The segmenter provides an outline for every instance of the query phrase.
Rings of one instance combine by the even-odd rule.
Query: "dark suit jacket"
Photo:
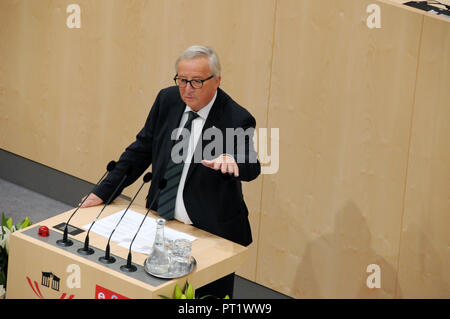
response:
[[[230,98],[224,91],[219,88],[216,99],[211,109],[203,129],[221,130],[223,138],[223,151],[218,148],[217,154],[212,153],[211,159],[223,153],[231,153],[225,147],[231,143],[236,146],[232,155],[238,160],[239,177],[231,176],[204,166],[199,162],[191,162],[186,179],[183,195],[184,203],[189,216],[194,226],[242,245],[247,246],[252,242],[251,230],[248,218],[248,211],[243,197],[241,181],[250,181],[256,178],[260,173],[260,164],[256,157],[256,153],[253,146],[252,135],[248,134],[256,124],[254,117],[247,111]],[[173,144],[171,134],[178,126],[186,106],[180,96],[178,87],[174,86],[160,91],[147,118],[145,125],[136,137],[136,141],[127,147],[117,163],[116,167],[93,192],[106,202],[123,177],[127,167],[132,166],[131,172],[122,187],[112,199],[113,200],[120,194],[125,187],[133,183],[151,164],[153,176],[147,199],[147,209],[155,196],[160,182],[164,175]],[[221,141],[213,139],[205,139],[203,132],[195,150],[202,155],[206,145],[214,141]],[[226,128],[249,130],[244,134],[227,138]],[[152,209],[158,208],[154,205]]]

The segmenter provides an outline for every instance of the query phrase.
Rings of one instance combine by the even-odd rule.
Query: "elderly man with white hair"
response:
[[[125,172],[131,168],[131,172],[117,195],[126,187],[138,179],[151,164],[153,176],[147,199],[147,207],[154,202],[152,209],[165,219],[176,219],[245,246],[253,242],[248,217],[248,210],[244,201],[241,182],[255,180],[260,173],[260,166],[253,144],[253,131],[256,125],[254,117],[244,108],[239,105],[219,87],[221,80],[221,66],[217,55],[211,48],[203,46],[191,46],[182,53],[175,63],[175,85],[160,91],[151,109],[144,126],[136,136],[136,140],[125,149],[115,168],[99,186],[88,197],[82,207],[100,205],[110,198]],[[212,294],[222,299],[227,293],[231,298],[233,293],[234,273],[196,290],[198,295]],[[157,191],[162,180],[166,185],[158,195]]]

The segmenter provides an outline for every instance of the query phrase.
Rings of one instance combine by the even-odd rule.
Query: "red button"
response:
[[[45,226],[41,226],[38,231],[38,235],[44,237],[48,237],[49,235],[49,231],[48,227]]]

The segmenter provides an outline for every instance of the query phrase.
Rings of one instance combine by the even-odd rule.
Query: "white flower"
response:
[[[3,248],[5,248],[6,238],[6,231],[10,231],[5,227],[3,227],[5,226],[1,227],[0,232],[0,246]],[[3,233],[4,231],[5,233],[5,234]]]
[[[3,226],[3,232],[0,240],[0,244],[2,248],[6,249],[6,251],[9,255],[9,244],[10,234],[16,229],[13,227],[11,232],[6,226]]]
[[[3,285],[0,285],[0,298],[3,297],[6,292]]]

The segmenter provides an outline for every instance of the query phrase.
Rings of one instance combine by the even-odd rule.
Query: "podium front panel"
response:
[[[53,228],[59,224],[65,223],[73,211],[72,210],[11,234],[7,287],[7,298],[71,299],[75,298],[92,299],[151,298],[161,298],[160,295],[171,297],[176,283],[182,288],[187,281],[197,288],[235,271],[247,258],[248,248],[177,221],[168,221],[165,226],[196,237],[192,247],[192,254],[197,262],[196,268],[189,274],[183,277],[174,279],[161,279],[147,274],[142,267],[147,255],[132,251],[133,263],[137,268],[137,272],[125,272],[119,268],[126,263],[128,250],[111,241],[111,255],[117,260],[111,264],[104,264],[97,259],[104,255],[107,239],[91,231],[89,235],[90,242],[89,246],[95,250],[93,255],[81,255],[76,251],[84,245],[86,231],[68,237],[73,241],[73,245],[64,247],[57,245],[56,241],[62,238],[62,232]],[[79,210],[69,224],[81,229],[92,221],[98,213],[99,206]],[[128,205],[124,200],[118,199],[114,204],[107,206],[100,219],[125,209]],[[41,225],[49,228],[49,237],[43,237],[37,233]],[[134,205],[129,208],[144,215],[147,210],[143,207]]]

